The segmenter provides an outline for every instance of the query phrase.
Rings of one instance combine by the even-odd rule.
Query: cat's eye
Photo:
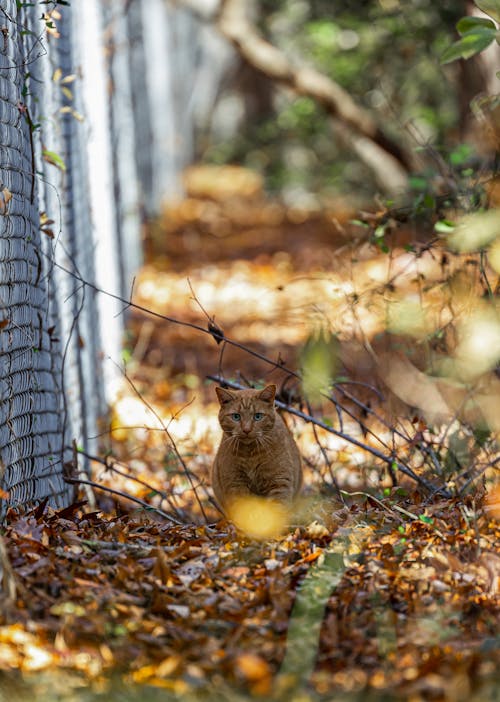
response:
[[[238,413],[233,413],[231,416],[231,418],[235,421],[239,421],[241,419],[241,415]]]
[[[254,415],[254,419],[255,421],[259,421],[263,419],[264,415],[263,413],[257,412]]]

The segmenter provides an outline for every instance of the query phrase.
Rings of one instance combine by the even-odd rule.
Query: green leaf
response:
[[[435,223],[434,230],[440,233],[448,234],[454,231],[456,225],[452,222],[448,220],[441,220]]]
[[[66,171],[66,165],[64,161],[61,156],[54,152],[44,149],[42,153],[44,160],[53,165],[63,171]]]
[[[337,338],[322,330],[317,333],[313,333],[307,340],[301,352],[301,364],[303,371],[303,386],[305,394],[314,402],[321,400],[321,393],[327,391],[331,383],[337,368],[338,350],[338,343]]]
[[[462,165],[468,161],[472,157],[474,153],[474,149],[468,144],[459,144],[450,152],[449,158],[450,164],[456,167]]]
[[[460,39],[445,50],[441,58],[441,63],[445,64],[462,58],[467,59],[487,48],[492,41],[496,38],[496,30],[485,27],[475,27],[474,29],[464,34]]]
[[[426,208],[430,209],[434,209],[436,205],[436,201],[434,197],[429,193],[425,193],[423,200],[423,204]]]
[[[459,34],[463,35],[476,28],[477,27],[486,27],[490,29],[496,30],[496,25],[490,20],[482,17],[466,16],[468,17],[463,17],[457,22],[456,27]]]
[[[431,517],[424,515],[419,515],[419,520],[427,524],[433,524],[433,520],[434,521]]]
[[[425,191],[428,187],[428,181],[425,177],[413,175],[409,179],[409,183],[410,187],[414,190],[421,191]]]
[[[474,0],[475,5],[486,14],[493,18],[495,21],[500,22],[500,0]]]
[[[131,360],[132,356],[132,352],[129,348],[124,348],[121,353],[122,361],[126,364]]]
[[[487,442],[490,438],[492,434],[491,430],[486,426],[478,426],[473,428],[473,434],[475,441],[478,446],[484,447]]]

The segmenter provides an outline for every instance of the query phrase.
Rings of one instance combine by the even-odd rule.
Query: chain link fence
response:
[[[129,297],[134,273],[141,264],[141,229],[143,221],[160,213],[162,201],[180,193],[180,172],[195,158],[194,130],[212,108],[229,56],[212,31],[190,13],[163,0],[97,0],[23,3],[15,0],[0,0],[0,518],[10,506],[29,506],[47,499],[53,507],[66,506],[73,497],[72,487],[64,480],[65,464],[73,461],[73,445],[84,449],[81,455],[98,451],[100,426],[117,380],[124,307],[114,296]],[[77,469],[88,472],[84,458]]]
[[[93,235],[87,184],[85,135],[75,71],[75,27],[69,8],[63,7],[54,12],[51,6],[0,0],[1,49],[0,54],[0,178],[3,204],[0,213],[0,450],[2,489],[1,514],[11,505],[30,505],[47,499],[54,507],[66,505],[72,498],[72,488],[63,478],[64,464],[71,458],[72,439],[86,447],[91,436],[97,434],[97,422],[104,409],[100,365],[100,342],[96,323],[99,314],[93,291],[59,266],[91,282],[95,280],[93,266]]]

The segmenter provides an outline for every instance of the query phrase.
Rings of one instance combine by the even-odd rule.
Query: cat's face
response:
[[[244,443],[260,443],[264,448],[266,441],[266,436],[273,428],[275,421],[274,399],[276,389],[276,385],[270,385],[262,390],[248,390],[236,391],[217,387],[216,392],[220,403],[219,422],[224,432],[235,440]]]

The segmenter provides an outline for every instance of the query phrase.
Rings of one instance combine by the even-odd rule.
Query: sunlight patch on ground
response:
[[[443,296],[440,290],[421,295],[423,282],[438,281],[443,272],[439,261],[425,253],[420,256],[396,250],[391,257],[376,253],[368,260],[346,261],[339,271],[314,270],[305,275],[296,275],[287,255],[281,252],[272,257],[271,263],[259,263],[237,260],[218,266],[212,264],[192,268],[187,276],[185,272],[161,271],[146,265],[137,277],[134,299],[136,303],[161,314],[199,323],[204,326],[206,318],[199,305],[224,329],[231,327],[233,337],[242,342],[263,339],[268,343],[301,343],[313,328],[320,326],[343,336],[361,335],[369,339],[386,328],[389,306],[395,302],[409,300],[420,305],[425,315],[425,330],[431,330],[443,323]],[[198,301],[194,299],[190,284]]]
[[[183,409],[177,416],[172,416],[172,408],[158,403],[154,405],[148,401],[152,409],[147,406],[142,398],[125,395],[117,399],[113,409],[112,430],[112,437],[118,440],[127,438],[128,427],[143,436],[145,431],[167,430],[174,440],[185,441],[189,440],[198,442],[208,435],[220,433],[216,410],[207,415],[205,411],[200,411],[200,406],[196,403]],[[124,385],[123,392],[127,393],[129,389]]]

